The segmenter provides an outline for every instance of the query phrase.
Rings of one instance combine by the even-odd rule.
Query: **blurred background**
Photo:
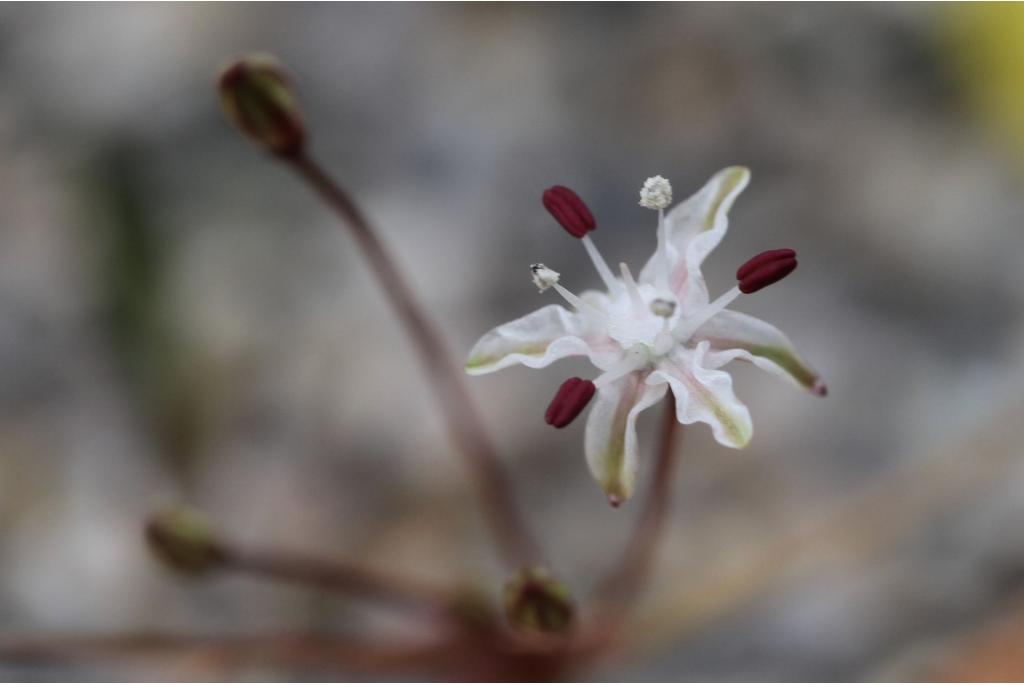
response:
[[[502,577],[462,461],[451,451],[410,345],[350,239],[296,178],[229,129],[218,108],[212,81],[227,57],[253,49],[275,53],[289,66],[305,109],[314,155],[342,180],[380,228],[460,360],[483,331],[552,301],[530,285],[526,266],[543,260],[577,292],[598,283],[585,254],[542,210],[540,192],[556,182],[576,188],[599,218],[595,240],[609,258],[639,268],[654,246],[654,215],[637,206],[637,190],[648,175],[664,174],[682,200],[722,166],[745,163],[754,177],[732,212],[732,229],[705,267],[712,294],[726,290],[737,265],[761,249],[793,246],[802,256],[797,274],[738,307],[781,327],[829,382],[824,401],[744,366],[735,368],[736,393],[751,407],[756,436],[744,452],[718,446],[705,425],[686,429],[669,530],[622,656],[585,675],[605,679],[771,680],[1024,678],[1024,398],[1024,89],[1024,7],[977,5],[124,5],[0,5],[0,637],[149,632],[232,634],[256,630],[392,631],[394,621],[319,593],[244,579],[182,580],[157,565],[141,540],[146,513],[168,501],[192,502],[237,541],[354,559],[434,581],[479,581],[497,596]],[[561,381],[587,367],[567,360],[541,373],[520,368],[468,380],[560,577],[583,599],[625,542],[641,498],[613,511],[586,472],[581,422],[557,432],[542,422],[542,411]],[[4,677],[293,678],[309,674],[263,664],[221,669],[213,662],[181,658],[137,664],[0,665]],[[641,424],[641,445],[653,449],[656,411]]]

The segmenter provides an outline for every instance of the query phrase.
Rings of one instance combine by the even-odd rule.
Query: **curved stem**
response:
[[[674,397],[670,389],[666,396],[659,449],[651,489],[635,525],[634,530],[617,564],[598,587],[598,601],[601,607],[600,611],[617,614],[622,612],[636,595],[647,576],[655,555],[670,500],[671,484],[676,462],[676,455],[681,429],[676,419]]]
[[[305,179],[345,224],[362,249],[416,347],[429,378],[453,441],[472,467],[482,498],[486,513],[498,543],[507,561],[514,564],[538,560],[537,547],[513,498],[508,480],[492,443],[482,428],[482,420],[463,383],[461,370],[454,365],[437,330],[425,314],[391,256],[361,210],[342,188],[307,155],[285,159],[301,177]]]

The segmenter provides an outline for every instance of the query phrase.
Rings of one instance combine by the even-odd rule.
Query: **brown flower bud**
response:
[[[505,585],[504,600],[507,619],[513,627],[527,632],[544,633],[563,633],[568,631],[572,624],[574,613],[574,605],[567,588],[541,567],[525,567]]]
[[[186,573],[199,574],[213,570],[225,561],[225,552],[204,516],[197,512],[183,507],[174,507],[159,512],[151,516],[145,527],[145,535],[151,549],[158,558],[173,569]]]
[[[219,90],[222,107],[228,119],[253,141],[280,156],[291,157],[302,153],[305,141],[305,129],[300,111],[288,78],[279,62],[271,56],[257,53],[241,56],[223,70],[219,78]]]

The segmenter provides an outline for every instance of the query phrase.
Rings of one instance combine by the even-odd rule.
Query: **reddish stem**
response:
[[[223,570],[324,589],[378,602],[398,608],[425,612],[433,617],[448,617],[457,604],[454,593],[406,579],[396,577],[345,562],[276,551],[242,549],[222,544]]]
[[[318,165],[305,154],[285,159],[312,187],[349,228],[374,270],[392,304],[415,344],[441,408],[453,441],[471,465],[479,487],[484,507],[498,544],[508,562],[514,564],[536,561],[539,555],[537,547],[511,494],[511,488],[496,451],[482,427],[482,420],[462,380],[462,372],[453,363],[438,332],[426,315],[392,258],[365,216],[344,190]]]

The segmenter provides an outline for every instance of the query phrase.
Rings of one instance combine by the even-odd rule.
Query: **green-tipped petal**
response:
[[[675,396],[677,421],[686,425],[698,422],[706,423],[711,426],[715,438],[719,443],[734,448],[744,448],[752,438],[752,424],[749,410],[734,394],[731,377],[728,373],[710,368],[705,365],[708,343],[702,341],[696,349],[663,361],[648,379],[648,383],[669,382]]]
[[[500,326],[485,334],[474,346],[470,352],[465,367],[467,374],[478,375],[493,372],[515,364],[522,364],[531,368],[542,368],[559,359],[569,356],[590,354],[591,350],[583,337],[586,333],[585,324],[581,317],[558,305],[548,305],[530,314]]]
[[[666,384],[648,385],[644,383],[644,373],[632,373],[599,389],[588,418],[585,435],[585,451],[590,471],[614,506],[630,498],[634,491],[638,466],[638,443],[635,425],[639,413],[659,401],[667,390]]]
[[[751,362],[762,369],[780,376],[797,386],[823,397],[827,391],[824,383],[818,374],[799,354],[787,336],[774,326],[752,316],[725,309],[701,327],[694,336],[694,340],[704,340],[711,344],[706,363],[717,369],[735,358]]]
[[[640,274],[640,281],[666,287],[679,296],[685,309],[692,311],[708,304],[708,294],[700,269],[705,258],[720,243],[728,228],[728,213],[736,198],[749,182],[750,170],[742,166],[732,166],[719,171],[694,195],[677,205],[665,217],[664,256],[659,251],[648,262]],[[666,262],[668,266],[667,283],[656,283],[662,271],[660,266]]]

